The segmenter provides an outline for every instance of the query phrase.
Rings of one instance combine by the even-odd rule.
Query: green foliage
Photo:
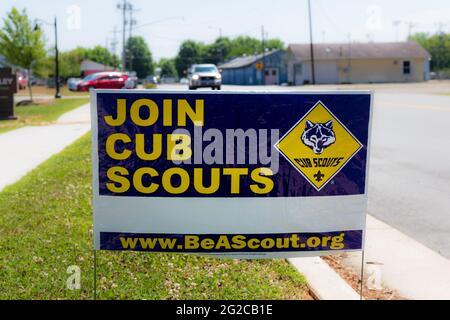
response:
[[[126,45],[126,49],[128,57],[128,61],[131,61],[130,65],[130,69],[137,73],[138,78],[144,78],[154,73],[154,66],[151,52],[148,46],[143,37],[137,36],[129,37]]]
[[[113,55],[105,48],[99,45],[98,45],[91,49],[84,49],[84,57],[85,59],[95,61],[95,62],[103,64],[107,66],[112,66],[113,62]]]
[[[175,64],[178,74],[181,76],[185,75],[187,70],[189,66],[196,63],[201,63],[202,59],[203,44],[192,40],[185,40],[181,45],[178,54],[175,59]]]
[[[283,49],[285,48],[284,42],[282,40],[275,38],[273,39],[268,39],[265,45],[266,48],[270,50]]]
[[[91,135],[87,135],[61,153],[51,158],[15,184],[0,192],[0,292],[0,299],[92,299],[93,281],[91,182]],[[301,299],[307,297],[306,279],[284,260],[244,260],[218,259],[193,255],[102,251],[97,253],[97,290],[99,299]],[[66,285],[68,277],[67,268],[73,264],[81,268],[81,290],[69,290]]]
[[[45,65],[44,61],[46,56],[45,45],[43,34],[39,29],[35,29],[33,24],[29,19],[25,8],[21,13],[14,7],[7,15],[4,21],[4,25],[2,29],[0,29],[0,52],[10,64],[21,67],[30,71],[33,69],[38,70]],[[32,94],[31,87],[29,84],[30,98],[32,101]]]
[[[27,69],[31,69],[31,67],[38,68],[43,61],[46,55],[43,34],[39,29],[34,30],[34,25],[29,19],[25,9],[21,13],[15,8],[13,8],[4,20],[4,25],[0,32],[0,54],[4,56],[7,61],[12,64]]]
[[[118,57],[112,54],[104,47],[98,45],[92,48],[77,47],[71,50],[59,53],[60,71],[60,76],[66,79],[72,77],[80,77],[81,75],[80,65],[83,60],[89,60],[109,66],[115,67],[118,66]],[[42,77],[54,76],[54,51],[46,60],[45,71],[41,75]]]
[[[430,66],[432,71],[442,71],[450,68],[450,34],[446,33],[442,33],[431,35],[427,33],[416,33],[409,38],[410,41],[414,41],[418,43],[422,46],[431,54],[432,58]]]
[[[219,64],[230,59],[244,55],[251,55],[261,53],[263,49],[263,46],[261,40],[246,36],[240,36],[233,39],[226,37],[217,38],[212,44],[205,44],[191,40],[187,40],[183,42],[175,59],[176,68],[179,74],[183,75],[190,65],[198,63],[206,63]],[[279,39],[268,39],[265,44],[265,48],[271,50],[285,48],[284,43]]]
[[[169,77],[178,78],[178,75],[177,70],[175,64],[175,60],[173,59],[171,59],[161,58],[157,66],[161,68],[161,77]]]
[[[260,40],[246,36],[240,36],[238,37],[232,41],[232,49],[229,55],[232,57],[236,57],[244,55],[251,55],[259,53],[263,52],[262,51],[262,44]]]

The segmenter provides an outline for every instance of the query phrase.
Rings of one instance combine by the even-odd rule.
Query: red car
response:
[[[119,72],[103,72],[92,74],[84,78],[77,86],[77,91],[89,91],[91,88],[96,89],[120,89],[124,88],[125,84],[129,77],[126,75]]]
[[[19,90],[26,89],[28,85],[28,78],[26,73],[21,71],[18,71],[17,74],[17,82],[18,88]]]

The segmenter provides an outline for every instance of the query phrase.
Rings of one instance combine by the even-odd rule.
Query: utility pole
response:
[[[58,41],[57,24],[57,20],[56,15],[54,19],[55,35],[55,82],[56,89],[55,98],[57,99],[61,98],[60,88],[59,69],[59,58]]]
[[[309,17],[310,37],[310,48],[311,62],[312,78],[312,82],[313,86],[316,82],[315,79],[315,65],[314,56],[313,37],[312,22],[311,5],[310,0],[308,0],[308,7]]]
[[[118,9],[122,10],[122,25],[123,23],[122,34],[122,72],[125,72],[126,68],[126,33],[127,19],[126,15],[128,10],[129,10],[129,4],[127,0],[123,0],[123,4],[118,4],[117,7]]]
[[[436,58],[436,68],[438,73],[442,66],[442,56],[444,52],[444,29],[446,26],[446,24],[442,22],[440,22],[436,24],[437,28],[437,32],[439,40],[438,50],[438,54]]]
[[[111,43],[111,47],[112,53],[114,57],[117,57],[117,52],[116,50],[118,42],[117,38],[117,34],[119,33],[116,26],[114,26],[114,28],[112,32],[113,36]],[[114,69],[116,69],[117,68],[116,59],[114,59],[113,64]]]
[[[261,26],[262,38],[262,59],[263,63],[262,74],[262,84],[264,85],[266,84],[265,77],[266,68],[265,53],[265,35],[264,26]]]
[[[399,30],[398,30],[401,23],[401,21],[400,20],[397,20],[393,21],[393,24],[395,28],[395,41],[398,42],[399,40]]]
[[[34,31],[40,30],[40,27],[37,22],[39,21],[43,23],[54,27],[55,35],[55,73],[54,78],[56,91],[55,96],[56,100],[62,97],[60,91],[59,60],[58,38],[57,25],[57,19],[55,15],[54,21],[55,22],[51,23],[41,19],[36,19],[36,24],[34,28]]]
[[[129,5],[129,9],[128,7],[129,13],[129,38],[131,38],[133,34],[133,28],[137,23],[137,22],[133,17],[133,13],[139,11],[139,9],[134,9],[134,7],[130,2]],[[130,55],[132,54],[130,51],[129,62],[129,70],[132,71],[133,67],[133,57]]]
[[[350,85],[351,81],[351,57],[352,53],[351,40],[351,33],[349,33],[348,36],[348,64],[347,68],[348,78],[348,82]]]
[[[406,23],[408,27],[408,36],[407,40],[408,42],[412,34],[413,28],[414,28],[418,25],[416,23],[412,22],[406,22]]]

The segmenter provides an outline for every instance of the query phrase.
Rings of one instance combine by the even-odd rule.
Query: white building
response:
[[[315,80],[317,84],[360,83],[405,82],[416,82],[429,80],[430,55],[425,49],[415,42],[398,42],[396,43],[354,43],[314,44]],[[288,80],[290,84],[300,85],[312,83],[312,74],[310,44],[291,44],[288,48],[287,56],[288,64]]]

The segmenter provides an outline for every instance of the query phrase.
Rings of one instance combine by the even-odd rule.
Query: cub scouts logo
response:
[[[353,135],[326,107],[320,100],[310,111],[287,132],[275,145],[278,150],[319,192],[348,162],[363,146]]]

